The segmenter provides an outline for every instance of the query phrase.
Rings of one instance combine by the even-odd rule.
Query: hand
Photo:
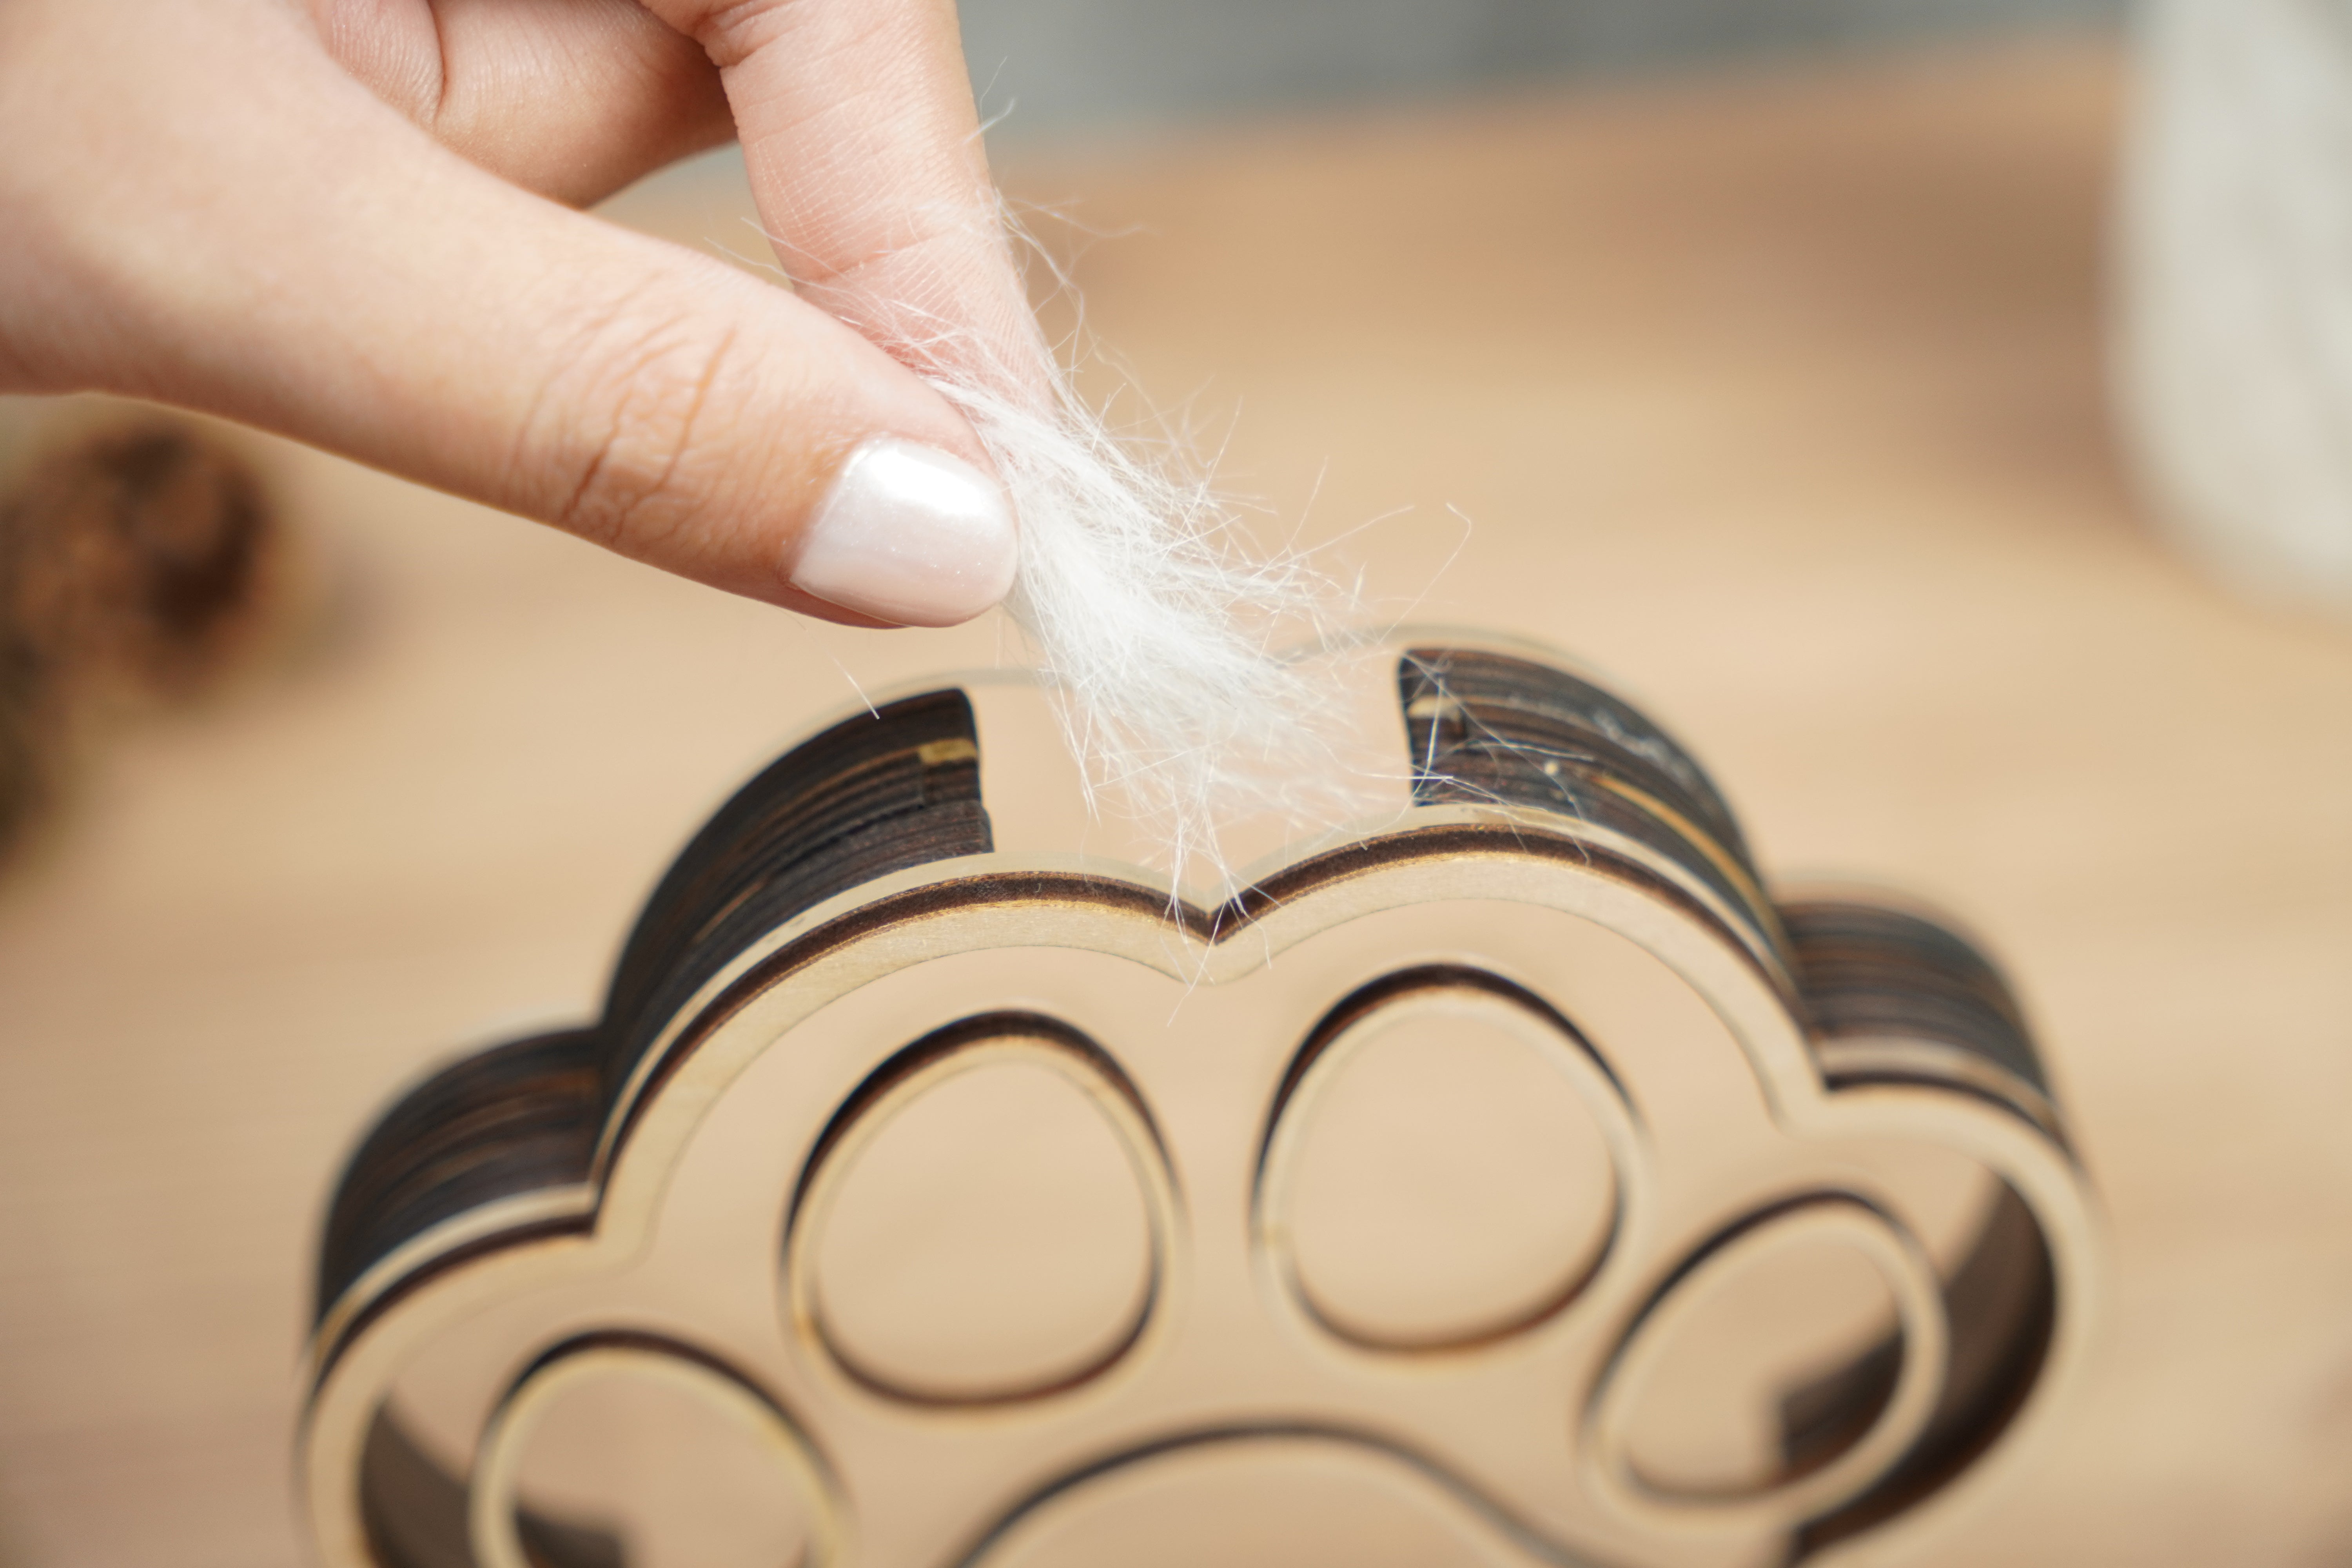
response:
[[[0,6],[0,391],[103,390],[183,405],[274,429],[425,483],[554,524],[637,559],[722,588],[850,624],[950,625],[995,604],[1013,578],[1014,522],[978,438],[916,370],[1035,365],[1041,352],[996,215],[949,0],[9,0]],[[732,137],[742,140],[759,211],[798,293],[575,211],[665,163]]]

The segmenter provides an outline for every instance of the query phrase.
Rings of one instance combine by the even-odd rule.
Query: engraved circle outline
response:
[[[1864,1492],[1900,1462],[1931,1421],[1948,1374],[1949,1333],[1941,1283],[1921,1244],[1896,1215],[1874,1201],[1851,1192],[1824,1190],[1799,1193],[1755,1209],[1718,1230],[1678,1262],[1633,1313],[1595,1379],[1579,1422],[1579,1461],[1590,1490],[1624,1512],[1652,1523],[1707,1524],[1727,1528],[1762,1523],[1793,1526],[1832,1510]],[[1901,1351],[1895,1385],[1859,1438],[1818,1467],[1749,1491],[1667,1491],[1642,1479],[1628,1452],[1629,1407],[1669,1339],[1654,1331],[1673,1325],[1662,1313],[1695,1308],[1759,1249],[1790,1246],[1822,1235],[1846,1242],[1874,1266],[1894,1300]]]
[[[1166,1144],[1139,1088],[1111,1055],[1080,1029],[1043,1013],[1009,1009],[974,1015],[931,1031],[887,1058],[836,1109],[805,1155],[786,1212],[780,1261],[786,1333],[857,1389],[897,1404],[940,1411],[993,1410],[1045,1401],[1091,1384],[1126,1362],[1160,1321],[1174,1262],[1182,1210]],[[896,1110],[947,1079],[1007,1058],[1045,1067],[1076,1089],[1113,1131],[1144,1204],[1148,1246],[1144,1288],[1133,1319],[1099,1356],[1045,1383],[971,1394],[941,1394],[906,1386],[860,1363],[826,1326],[817,1300],[814,1254],[838,1190],[858,1152],[886,1128]]]
[[[799,1560],[803,1568],[824,1568],[848,1559],[848,1519],[833,1476],[808,1435],[785,1407],[750,1377],[715,1356],[664,1336],[624,1331],[600,1331],[566,1339],[538,1354],[501,1394],[486,1423],[467,1483],[467,1540],[480,1568],[533,1568],[536,1560],[520,1539],[519,1485],[522,1462],[541,1422],[562,1394],[593,1378],[619,1373],[665,1382],[732,1423],[774,1455],[809,1515],[808,1545]]]
[[[1486,968],[1456,963],[1414,964],[1359,985],[1318,1020],[1286,1068],[1261,1136],[1251,1198],[1252,1248],[1277,1279],[1281,1296],[1318,1331],[1351,1349],[1383,1356],[1444,1354],[1499,1345],[1541,1329],[1589,1293],[1622,1250],[1620,1244],[1633,1228],[1643,1165],[1640,1120],[1625,1087],[1581,1030],[1539,994]],[[1474,997],[1543,1026],[1542,1044],[1529,1046],[1562,1068],[1601,1132],[1612,1172],[1611,1220],[1585,1267],[1529,1308],[1460,1333],[1402,1342],[1364,1335],[1332,1319],[1317,1302],[1300,1274],[1291,1237],[1290,1185],[1317,1101],[1371,1035],[1369,1027],[1388,1009],[1438,994]]]

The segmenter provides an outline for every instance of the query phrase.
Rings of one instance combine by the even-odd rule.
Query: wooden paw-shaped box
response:
[[[1355,704],[1393,762],[1395,799],[1351,829],[1274,858],[1221,908],[1178,902],[1146,871],[1079,853],[1076,783],[1034,687],[978,679],[860,712],[796,747],[730,801],[678,858],[625,945],[601,1021],[462,1059],[394,1105],[351,1160],[325,1233],[301,1465],[317,1544],[331,1568],[1426,1568],[1444,1564],[1769,1564],[1932,1531],[2031,1447],[2083,1342],[2089,1199],[2040,1064],[2000,977],[1966,942],[1919,915],[1855,899],[1768,897],[1725,803],[1685,752],[1633,709],[1544,658],[1453,640],[1334,665],[1334,704]]]

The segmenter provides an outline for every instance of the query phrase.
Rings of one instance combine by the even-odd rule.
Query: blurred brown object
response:
[[[0,857],[7,856],[58,792],[95,723],[109,714],[200,699],[242,666],[278,617],[285,580],[283,531],[251,466],[192,422],[151,414],[92,433],[85,432],[40,455],[0,501]]]

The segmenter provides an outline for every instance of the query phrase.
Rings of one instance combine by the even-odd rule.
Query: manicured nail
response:
[[[1018,560],[1014,521],[1000,485],[969,463],[944,452],[894,437],[877,437],[852,451],[804,533],[790,577],[795,587],[826,602],[897,624],[936,627],[962,622],[994,605],[1010,591]]]

